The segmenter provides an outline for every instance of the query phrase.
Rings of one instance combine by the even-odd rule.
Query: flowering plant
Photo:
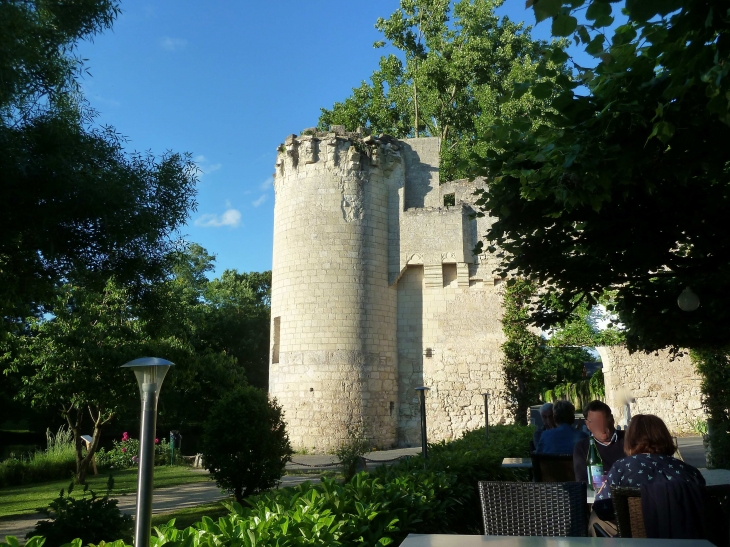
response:
[[[99,467],[107,467],[117,469],[121,469],[135,467],[139,464],[140,441],[129,436],[128,432],[124,432],[120,441],[113,441],[113,448],[107,451],[102,448],[96,453],[96,462]],[[169,461],[169,443],[164,439],[155,438],[155,465],[163,465]]]

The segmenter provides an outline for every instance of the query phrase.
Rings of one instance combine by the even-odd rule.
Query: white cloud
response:
[[[196,219],[194,224],[197,226],[206,228],[211,227],[217,228],[218,227],[228,226],[232,228],[238,227],[241,223],[241,214],[238,210],[230,208],[220,215],[212,214],[205,214]]]
[[[252,204],[254,207],[258,207],[262,204],[267,200],[267,195],[263,194],[265,195],[261,195],[259,198],[252,202]]]
[[[259,185],[260,190],[265,191],[267,190],[273,186],[273,177],[269,177]]]
[[[165,51],[178,51],[184,48],[188,44],[187,40],[182,39],[178,38],[165,37],[161,39],[160,44]]]
[[[194,156],[194,160],[200,170],[198,174],[199,178],[201,178],[205,175],[209,174],[222,168],[222,164],[220,163],[211,164],[207,158],[203,155]]]

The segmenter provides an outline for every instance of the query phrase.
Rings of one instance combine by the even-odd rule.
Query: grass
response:
[[[182,509],[167,513],[152,514],[152,526],[159,526],[168,523],[171,519],[175,519],[175,528],[180,529],[187,528],[193,524],[201,521],[203,516],[209,517],[215,521],[220,517],[228,515],[228,510],[222,505],[221,501],[219,501]],[[229,501],[234,501],[231,497]]]
[[[39,507],[47,506],[50,502],[58,496],[61,489],[66,489],[71,481],[71,477],[67,479],[27,485],[8,487],[0,489],[0,518],[11,517],[24,514],[35,513]],[[173,467],[159,467],[155,468],[154,483],[155,488],[198,482],[206,482],[210,480],[209,475],[188,467],[177,466]],[[136,492],[137,484],[137,469],[127,469],[112,473],[115,484],[111,495],[120,496]],[[90,490],[94,490],[98,495],[102,495],[106,492],[106,488],[109,472],[104,472],[96,476],[91,475],[86,478]],[[74,495],[81,496],[83,487],[75,486]]]

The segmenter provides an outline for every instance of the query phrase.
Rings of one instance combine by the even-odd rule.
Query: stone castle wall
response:
[[[387,157],[388,150],[355,149],[355,140],[345,135],[329,134],[320,139],[312,137],[288,138],[278,157],[275,180],[274,245],[272,277],[272,350],[270,370],[270,392],[283,406],[292,444],[297,447],[328,451],[345,437],[348,425],[364,420],[371,427],[375,444],[391,446],[396,440],[397,415],[396,290],[388,285],[388,188],[384,171],[397,168],[401,162],[397,153]]]
[[[689,357],[685,355],[672,360],[668,350],[647,354],[638,352],[631,355],[624,346],[612,346],[597,348],[602,359],[606,390],[606,402],[612,409],[618,423],[625,424],[625,414],[623,404],[627,397],[632,397],[636,400],[630,404],[631,415],[642,414],[655,414],[664,420],[670,430],[675,433],[691,432],[691,422],[707,418],[701,402],[701,381]]]
[[[437,138],[398,140],[385,136],[376,138],[334,127],[332,132],[288,137],[279,150],[275,175],[274,246],[272,276],[272,338],[269,392],[281,402],[293,447],[318,452],[332,451],[347,437],[348,426],[364,423],[376,447],[420,445],[420,411],[416,387],[429,387],[426,397],[429,441],[449,440],[484,424],[483,392],[490,391],[490,424],[510,421],[502,396],[504,388],[501,358],[502,279],[494,277],[497,259],[492,253],[474,257],[471,250],[489,229],[490,217],[474,218],[473,193],[484,181],[456,181],[440,184],[438,170],[440,142]],[[621,421],[623,389],[635,397],[631,412],[659,414],[673,431],[687,431],[691,421],[702,416],[699,380],[687,357],[671,362],[665,351],[657,355],[629,354],[622,347],[601,348],[609,403]]]

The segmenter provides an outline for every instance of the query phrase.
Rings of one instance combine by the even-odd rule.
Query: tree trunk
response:
[[[83,419],[83,411],[79,409],[69,409],[66,413],[67,420],[73,433],[75,446],[76,458],[76,471],[75,480],[76,484],[85,484],[87,474],[93,458],[99,447],[102,429],[111,419],[112,415],[104,419],[103,417],[103,410],[99,408],[96,417],[90,406],[88,409],[94,424],[92,435],[92,442],[89,447],[85,456],[83,454],[84,441],[81,437],[81,426]],[[72,421],[71,414],[72,410],[76,411],[76,419]]]

